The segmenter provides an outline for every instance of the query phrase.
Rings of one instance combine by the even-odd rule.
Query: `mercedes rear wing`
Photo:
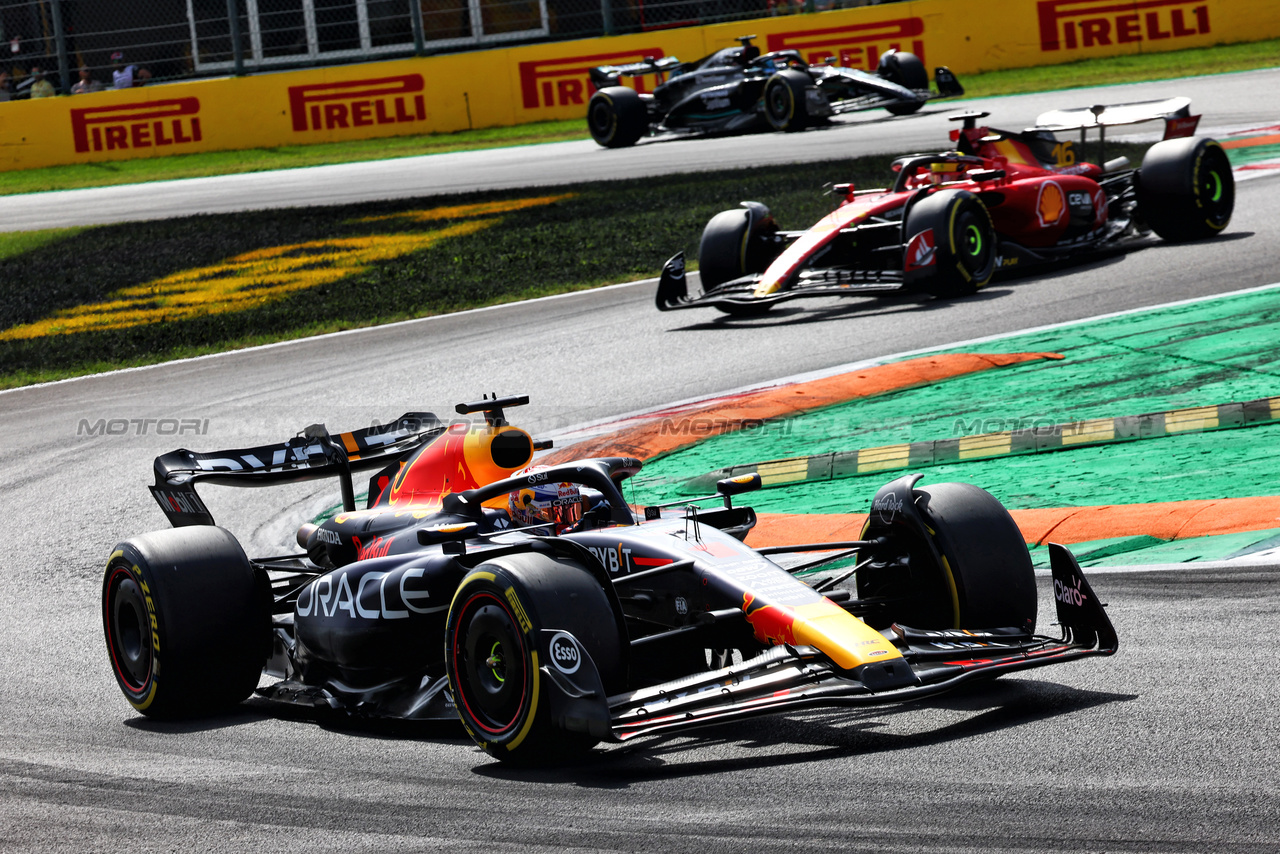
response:
[[[639,77],[656,74],[665,74],[673,71],[682,65],[679,59],[673,56],[660,57],[645,57],[643,61],[615,66],[602,66],[591,68],[588,73],[593,86],[597,89],[618,85],[622,77]]]
[[[287,441],[257,447],[200,453],[181,448],[155,458],[155,485],[148,487],[173,527],[215,524],[212,515],[194,490],[198,482],[243,487],[270,486],[331,477],[340,478],[345,509],[355,510],[351,474],[355,471],[383,469],[396,463],[423,444],[448,429],[432,412],[408,412],[392,423],[331,435],[323,424],[311,425]]]

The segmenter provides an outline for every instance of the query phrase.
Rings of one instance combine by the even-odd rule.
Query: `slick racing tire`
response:
[[[445,634],[446,669],[454,702],[466,730],[482,749],[496,759],[516,764],[531,765],[570,760],[588,752],[599,741],[593,735],[559,729],[550,714],[550,687],[540,667],[538,637],[541,629],[565,630],[578,639],[595,665],[607,691],[620,689],[623,666],[622,636],[606,593],[592,573],[577,563],[533,552],[500,557],[475,567],[461,582],[450,605]]]
[[[740,208],[721,212],[712,218],[704,229],[699,246],[699,272],[704,293],[725,282],[751,274],[763,272],[778,254],[776,247],[765,238],[776,229],[766,207],[756,202]],[[749,316],[765,313],[772,307],[770,303],[738,305],[716,304],[719,310],[734,316]]]
[[[946,483],[914,488],[915,504],[929,531],[912,535],[890,533],[892,544],[907,559],[905,567],[891,564],[858,576],[858,597],[887,596],[898,601],[882,628],[893,622],[921,629],[982,629],[1014,627],[1034,632],[1037,610],[1037,595],[1033,566],[1023,536],[1007,510],[991,494],[969,483]],[[866,539],[886,534],[869,521],[861,538]],[[930,537],[932,547],[922,537]]]
[[[1218,142],[1204,138],[1184,138],[1158,142],[1148,150],[1136,178],[1138,213],[1160,237],[1170,241],[1188,241],[1211,237],[1221,232],[1229,223],[1233,212],[1235,192],[1232,170],[1224,150]]]
[[[129,703],[146,716],[173,719],[213,713],[246,699],[256,687],[270,647],[270,592],[258,579],[241,546],[229,532],[218,527],[194,526],[148,533],[119,543],[108,560],[103,583],[103,623],[109,658],[117,682]]]
[[[971,295],[988,283],[995,271],[998,253],[994,226],[986,207],[976,195],[963,190],[953,189],[936,192],[910,207],[907,214],[905,232],[904,271],[907,285],[939,297],[947,298]]]
[[[589,100],[587,121],[592,138],[601,146],[612,148],[628,147],[634,145],[648,131],[648,112],[639,94],[628,86],[614,86],[597,91]]]
[[[763,107],[766,119],[774,130],[788,132],[803,130],[809,123],[805,92],[813,85],[812,78],[805,72],[795,69],[784,69],[773,74],[766,82],[762,96]]]
[[[907,52],[893,52],[882,57],[877,73],[891,82],[912,90],[929,90],[928,72],[921,60],[914,54]],[[895,115],[905,115],[917,112],[925,104],[922,100],[887,105],[887,111]]]

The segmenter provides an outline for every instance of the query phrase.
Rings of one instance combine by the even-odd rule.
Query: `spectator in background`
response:
[[[0,70],[0,102],[8,101],[12,98],[13,92],[9,74],[8,71]]]
[[[32,84],[30,88],[30,97],[33,99],[39,98],[52,97],[56,95],[56,90],[52,83],[48,80],[41,67],[35,65],[31,70],[31,74]]]
[[[111,55],[113,67],[113,85],[115,89],[125,89],[144,85],[152,76],[148,70],[131,64],[124,65],[124,53],[116,52]]]
[[[79,70],[79,79],[73,86],[71,90],[71,94],[81,94],[99,91],[103,89],[103,85],[96,80],[92,79],[90,71],[87,67],[82,66]]]

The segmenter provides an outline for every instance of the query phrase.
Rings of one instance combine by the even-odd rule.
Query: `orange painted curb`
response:
[[[1144,535],[1170,540],[1280,528],[1280,496],[1268,496],[1161,503],[1022,510],[1012,510],[1011,514],[1029,544],[1038,545],[1051,542],[1067,544],[1119,537]],[[757,524],[748,537],[750,544],[757,547],[813,542],[851,540],[859,538],[866,514],[760,514]]]
[[[1063,359],[1063,355],[1052,353],[1018,353],[1014,354],[949,354],[912,359],[812,381],[778,386],[721,399],[704,407],[665,417],[661,411],[654,413],[642,424],[583,441],[551,453],[538,461],[547,465],[600,456],[632,456],[647,460],[710,437],[773,419],[792,416],[811,410],[860,398],[923,385],[970,373],[1041,359]]]

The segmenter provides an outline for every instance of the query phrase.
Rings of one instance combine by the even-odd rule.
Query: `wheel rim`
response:
[[[776,123],[785,123],[790,116],[792,107],[791,90],[785,85],[774,84],[769,90],[766,101],[768,110],[771,117]]]
[[[131,693],[142,694],[147,690],[152,676],[152,656],[149,626],[144,594],[128,568],[121,566],[115,568],[108,583],[108,594],[105,606],[106,628],[109,650],[116,673],[122,685]]]
[[[454,665],[461,702],[469,719],[485,733],[500,735],[514,728],[524,716],[527,694],[526,652],[523,636],[506,604],[495,595],[485,592],[473,595],[463,606],[454,642]]]
[[[990,262],[991,248],[991,241],[987,239],[985,224],[976,212],[970,209],[965,209],[958,219],[958,255],[961,263],[979,282],[983,279]]]
[[[1217,225],[1224,225],[1230,216],[1232,205],[1232,194],[1228,181],[1223,175],[1224,165],[1228,170],[1230,165],[1219,162],[1225,158],[1217,151],[1211,148],[1202,162],[1207,161],[1204,168],[1200,170],[1198,192],[1199,200],[1211,222]]]

